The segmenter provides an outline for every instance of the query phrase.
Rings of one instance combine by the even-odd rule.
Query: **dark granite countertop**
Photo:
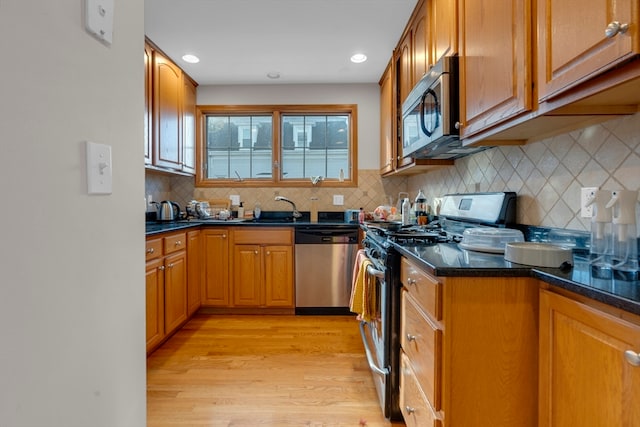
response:
[[[531,276],[550,284],[559,287],[635,314],[640,315],[640,280],[626,280],[622,277],[599,278],[594,275],[585,253],[578,251],[574,252],[574,266],[565,268],[542,268],[513,263],[504,260],[503,254],[495,254],[464,250],[455,243],[442,243],[434,245],[400,245],[394,243],[394,247],[403,255],[419,263],[427,271],[436,276],[447,277],[455,276],[462,277],[518,277]]]

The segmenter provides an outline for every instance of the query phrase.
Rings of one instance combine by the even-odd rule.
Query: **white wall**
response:
[[[0,427],[79,426],[144,426],[146,418],[144,300],[144,224],[143,219],[144,175],[142,146],[143,128],[143,51],[144,33],[143,0],[115,0],[114,45],[106,47],[85,32],[82,17],[83,0],[0,0],[0,55],[2,59],[0,86],[0,192],[3,202],[0,217]],[[87,196],[83,146],[86,140],[108,144],[113,147],[114,193],[108,196]]]
[[[375,84],[341,84],[337,85],[264,85],[242,86],[198,86],[197,105],[261,105],[284,104],[358,104],[358,169],[379,169],[379,143],[380,139],[379,110],[379,86]]]

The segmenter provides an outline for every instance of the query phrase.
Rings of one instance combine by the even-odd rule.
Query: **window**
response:
[[[198,166],[196,178],[196,186],[246,186],[250,187],[285,186],[357,186],[357,181],[353,171],[357,171],[356,105],[322,105],[316,106],[198,106]]]

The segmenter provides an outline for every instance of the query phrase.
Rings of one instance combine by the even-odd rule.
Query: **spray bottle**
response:
[[[611,192],[602,190],[595,190],[588,193],[586,206],[592,206],[593,210],[591,222],[590,263],[595,271],[601,272],[605,269],[610,275],[611,263],[611,258],[613,254],[613,248],[612,241],[613,237],[612,230],[612,218],[611,209],[606,207],[611,198]]]
[[[638,201],[638,192],[629,190],[616,190],[611,192],[611,200],[607,203],[606,208],[612,208],[613,237],[612,268],[619,271],[628,273],[637,274],[639,269],[638,256],[638,235],[636,221],[636,208]]]

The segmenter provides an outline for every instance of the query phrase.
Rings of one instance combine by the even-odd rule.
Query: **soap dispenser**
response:
[[[612,237],[612,212],[611,208],[606,207],[611,198],[611,192],[602,190],[592,190],[587,196],[587,207],[592,206],[590,250],[590,261],[592,268],[597,275],[601,276],[606,273],[611,274],[611,259],[613,252]]]
[[[638,192],[629,190],[615,190],[611,192],[611,199],[605,207],[612,208],[613,238],[612,269],[621,272],[626,275],[631,274],[631,279],[637,279],[637,274],[639,269],[638,256],[638,235],[636,221],[636,209],[638,202]]]

